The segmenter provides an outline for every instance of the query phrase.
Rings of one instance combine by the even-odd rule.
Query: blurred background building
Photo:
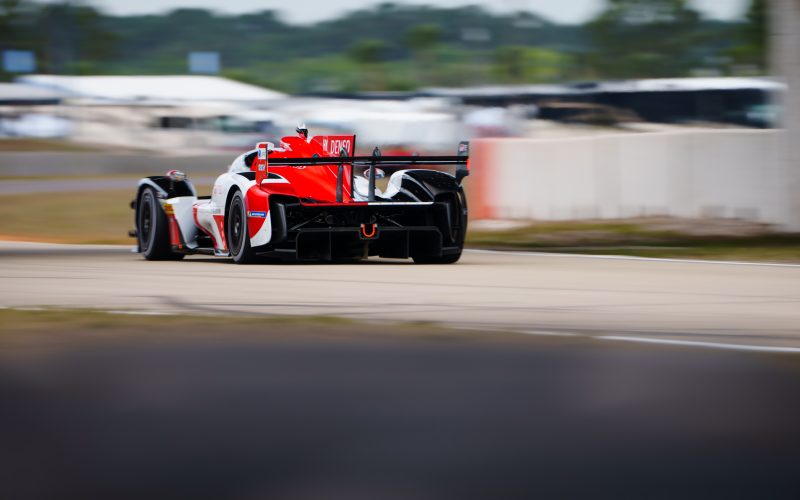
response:
[[[797,69],[797,0],[595,0],[583,14],[567,13],[576,7],[548,7],[551,17],[534,10],[538,3],[521,1],[473,6],[363,2],[339,14],[305,23],[297,12],[281,10],[235,13],[185,7],[144,13],[110,0],[36,3],[28,0],[10,0],[0,4],[0,49],[3,53],[0,92],[0,138],[43,138],[109,150],[102,164],[111,169],[129,155],[206,158],[194,162],[198,169],[217,169],[222,158],[264,139],[275,140],[302,121],[318,132],[355,132],[364,152],[377,145],[412,151],[447,152],[462,138],[474,141],[473,215],[482,218],[560,219],[650,216],[739,218],[800,228],[800,209],[794,195],[798,186],[796,138],[775,130],[792,121],[799,105],[787,90]],[[3,154],[0,168],[11,169],[21,157]],[[30,151],[27,165],[36,165],[35,151]]]

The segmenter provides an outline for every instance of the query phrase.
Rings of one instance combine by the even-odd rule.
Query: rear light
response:
[[[268,162],[269,142],[261,142],[256,144],[257,154],[254,164],[256,175],[256,185],[260,186],[263,180],[268,177]]]

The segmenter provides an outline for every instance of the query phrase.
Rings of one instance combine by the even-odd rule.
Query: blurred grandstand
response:
[[[681,126],[773,128],[777,123],[777,112],[771,103],[785,86],[767,79],[745,78],[693,78],[619,81],[574,85],[491,86],[460,88],[430,88],[411,92],[290,95],[220,77],[200,75],[162,76],[78,76],[28,75],[0,87],[0,134],[17,137],[59,137],[75,142],[99,146],[160,151],[242,149],[265,137],[274,139],[301,120],[320,131],[336,132],[353,131],[368,144],[403,144],[430,151],[445,148],[464,137],[541,137],[583,135],[594,132],[663,130]],[[668,125],[647,128],[646,123]]]

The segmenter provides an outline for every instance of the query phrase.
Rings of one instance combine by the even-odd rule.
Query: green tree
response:
[[[42,5],[36,13],[36,39],[37,51],[41,57],[41,70],[46,72],[61,73],[95,73],[97,65],[113,58],[116,54],[117,36],[104,26],[102,13],[91,7],[64,2]]]
[[[439,44],[443,34],[442,30],[439,26],[430,24],[421,24],[413,27],[408,31],[405,42],[407,46],[414,56],[415,62],[417,69],[417,78],[421,84],[430,83],[433,79],[432,74],[435,67],[435,49]]]
[[[378,90],[383,88],[383,79],[378,67],[380,63],[384,61],[388,48],[387,44],[381,40],[377,39],[361,39],[349,48],[349,54],[350,58],[362,67],[362,72],[364,77],[362,81],[362,87],[367,90]]]
[[[696,46],[701,30],[700,14],[688,6],[688,0],[607,0],[608,7],[587,25],[594,48],[591,54],[590,63],[596,73],[613,78],[670,77],[684,76],[699,63],[699,54]]]
[[[530,47],[509,45],[500,47],[494,52],[492,61],[495,78],[501,82],[513,84],[550,82],[561,81],[569,74],[575,63],[574,58],[569,55],[552,50]]]
[[[408,47],[415,53],[423,53],[432,49],[439,43],[442,36],[442,30],[438,25],[425,24],[417,25],[410,29],[406,38]]]
[[[526,74],[526,51],[525,47],[515,46],[502,46],[497,49],[494,54],[493,61],[496,74],[505,82],[510,83],[524,83]]]
[[[31,12],[36,6],[23,0],[0,0],[0,51],[9,49],[18,50],[33,50],[37,48],[35,42],[35,33],[36,25],[32,18]],[[0,80],[11,80],[14,76],[4,73],[0,66]]]
[[[11,45],[15,41],[17,32],[15,20],[19,17],[19,12],[22,2],[19,0],[0,0],[0,46],[6,47]]]
[[[92,0],[0,0],[0,49],[34,50],[39,72],[95,74],[172,74],[186,72],[186,53],[195,50],[220,51],[226,74],[289,91],[355,90],[359,88],[407,88],[425,84],[459,86],[469,82],[528,82],[597,79],[616,77],[684,75],[696,67],[743,68],[763,67],[764,0],[754,0],[747,23],[698,19],[685,0],[607,0],[608,9],[587,25],[557,25],[531,13],[494,14],[478,7],[451,8],[402,4],[384,4],[351,12],[332,20],[304,26],[287,25],[274,11],[229,15],[201,9],[180,9],[157,15],[113,16],[90,7]],[[2,80],[14,77],[0,74]]]
[[[746,22],[737,33],[742,42],[731,48],[729,55],[737,65],[747,65],[752,67],[758,72],[764,72],[767,66],[768,40],[768,21],[767,0],[751,0],[746,17]]]
[[[350,57],[356,62],[365,66],[375,64],[382,61],[386,53],[387,47],[384,41],[376,39],[363,39],[355,43],[349,50]]]

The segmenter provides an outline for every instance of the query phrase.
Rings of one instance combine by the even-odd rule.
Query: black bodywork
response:
[[[412,258],[419,263],[450,263],[458,260],[463,249],[468,217],[467,202],[461,183],[468,174],[468,143],[460,143],[457,156],[382,156],[377,147],[371,156],[349,157],[343,150],[339,163],[335,204],[272,195],[270,199],[270,214],[272,226],[272,237],[269,244],[252,249],[257,255],[283,259],[330,261],[378,256],[389,258]],[[376,195],[376,167],[405,169],[399,190],[389,201]],[[355,192],[353,171],[359,167],[367,168],[368,191],[365,202],[342,203],[344,182],[349,182],[351,193]],[[331,158],[270,158],[270,165],[307,166],[331,165]],[[455,166],[454,174],[431,169]],[[345,176],[344,165],[350,165],[351,176]]]
[[[460,254],[467,225],[468,214],[466,198],[463,189],[452,175],[434,171],[414,170],[405,173],[401,191],[390,201],[378,205],[356,204],[334,205],[319,205],[303,203],[294,198],[271,196],[270,211],[273,238],[268,245],[255,249],[258,254],[273,257],[303,260],[333,260],[373,256],[396,258],[430,259]]]

